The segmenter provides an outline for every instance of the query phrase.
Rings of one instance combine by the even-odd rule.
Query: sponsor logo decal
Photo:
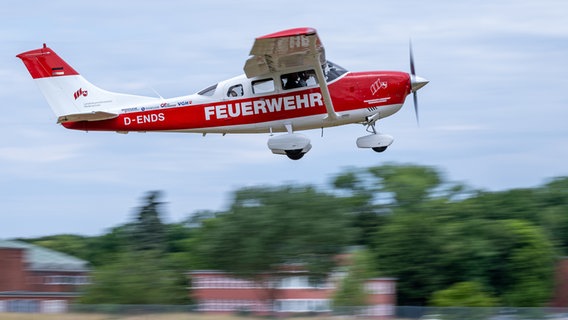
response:
[[[370,87],[370,88],[372,95],[375,95],[379,90],[383,88],[386,89],[388,85],[389,84],[385,81],[381,81],[381,80],[379,77]]]
[[[88,91],[81,88],[79,88],[74,94],[73,96],[76,101],[79,97],[84,96],[82,97],[87,97],[88,93]]]

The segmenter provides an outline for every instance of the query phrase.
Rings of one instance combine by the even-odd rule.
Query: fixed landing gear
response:
[[[385,134],[381,134],[377,132],[375,128],[375,124],[378,119],[378,114],[373,116],[368,119],[366,131],[371,133],[371,134],[358,138],[356,142],[359,148],[370,148],[376,152],[383,152],[391,145],[394,140],[392,136]]]
[[[311,148],[310,139],[303,135],[297,133],[293,133],[291,125],[285,125],[288,133],[282,135],[274,136],[269,139],[267,143],[268,148],[275,154],[286,155],[289,159],[294,160],[298,160],[302,158]]]

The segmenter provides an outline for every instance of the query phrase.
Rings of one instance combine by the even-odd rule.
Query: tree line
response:
[[[336,265],[338,254],[357,248],[334,300],[337,307],[365,304],[362,282],[368,277],[397,277],[397,300],[399,305],[474,306],[505,306],[528,307],[545,305],[551,298],[554,268],[560,256],[568,254],[568,177],[555,178],[538,187],[494,192],[473,189],[464,184],[447,181],[438,169],[421,165],[387,164],[375,167],[348,169],[333,176],[325,190],[311,185],[256,186],[238,189],[232,193],[232,201],[225,211],[196,211],[183,221],[167,224],[162,221],[163,195],[160,191],[147,192],[129,223],[114,227],[101,236],[57,235],[23,240],[88,260],[94,268],[93,284],[86,288],[82,303],[151,304],[179,304],[192,303],[187,288],[186,271],[197,269],[219,269],[256,281],[263,281],[258,275],[276,271],[284,263],[302,263],[310,273],[312,282],[321,281]]]

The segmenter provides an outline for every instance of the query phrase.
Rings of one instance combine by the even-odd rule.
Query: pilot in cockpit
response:
[[[299,72],[298,75],[298,86],[301,87],[305,87],[307,86],[307,82],[309,78],[307,72]]]
[[[284,76],[282,80],[283,80],[284,87],[282,87],[286,90],[292,89],[300,87],[300,85],[298,82],[298,74],[296,73],[289,73]]]

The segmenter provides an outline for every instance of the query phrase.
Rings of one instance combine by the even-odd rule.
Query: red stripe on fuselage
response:
[[[227,126],[245,125],[318,115],[323,115],[327,113],[319,87],[314,87],[309,89],[293,91],[281,94],[242,99],[229,99],[212,103],[177,107],[157,108],[145,107],[154,110],[125,113],[121,114],[116,118],[102,121],[84,122],[68,122],[63,124],[66,128],[91,131],[157,131],[213,128]],[[350,73],[329,85],[329,89],[336,112],[345,112],[358,109],[403,103],[406,96],[409,92],[410,84],[408,73],[399,72],[360,72]],[[372,86],[377,82],[384,84],[377,89]],[[364,102],[375,100],[380,101],[375,103]],[[381,102],[380,98],[389,98]]]

